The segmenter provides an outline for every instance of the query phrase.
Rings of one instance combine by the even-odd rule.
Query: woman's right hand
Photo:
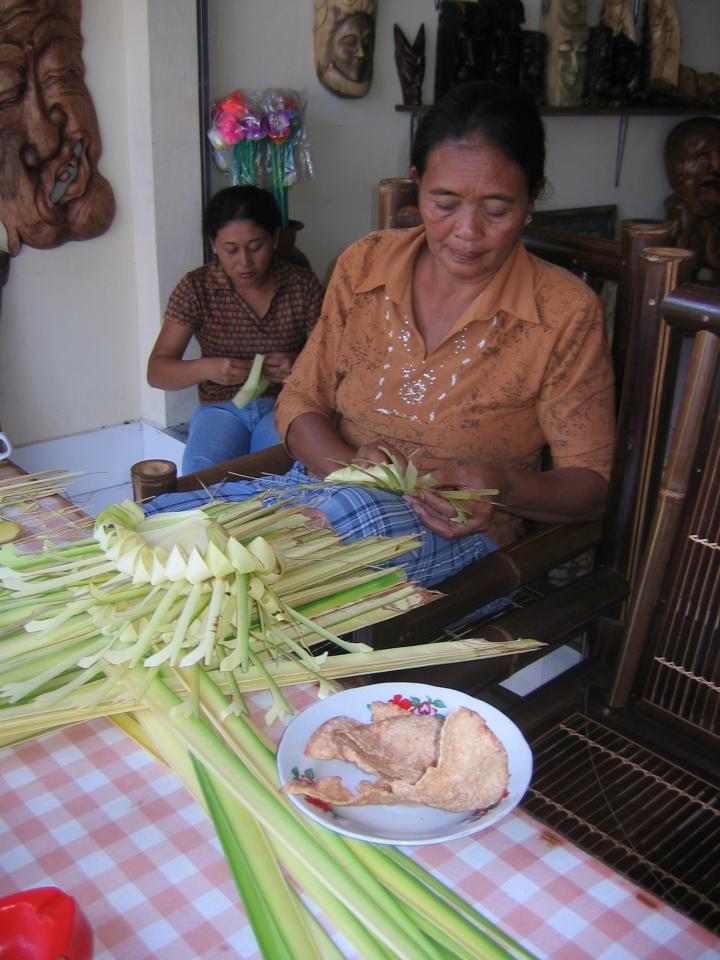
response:
[[[391,463],[391,455],[395,457],[403,471],[407,468],[407,458],[398,450],[388,443],[381,441],[374,441],[362,445],[357,449],[352,458],[351,463],[361,466],[367,466],[380,463]]]
[[[240,385],[245,382],[250,372],[253,361],[228,357],[207,357],[202,359],[206,370],[205,379],[220,385]]]

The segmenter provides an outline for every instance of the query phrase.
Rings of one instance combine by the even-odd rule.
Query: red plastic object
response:
[[[93,935],[89,923],[74,898],[53,887],[42,887],[21,892],[0,899],[0,960],[92,960],[93,950]]]

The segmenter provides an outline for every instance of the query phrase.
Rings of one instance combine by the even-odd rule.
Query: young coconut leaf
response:
[[[260,354],[256,354],[253,361],[250,372],[245,382],[237,392],[233,398],[234,405],[240,409],[244,408],[252,401],[263,394],[269,386],[270,382],[262,373],[263,364],[265,359],[264,355]]]
[[[459,490],[438,487],[431,473],[419,474],[410,457],[404,470],[398,458],[388,449],[380,447],[389,459],[389,463],[381,463],[364,466],[349,464],[329,474],[323,480],[304,485],[321,487],[328,484],[353,484],[370,488],[379,489],[402,496],[417,496],[422,490],[427,489],[451,503],[455,508],[454,522],[463,522],[468,519],[469,514],[456,501],[469,500],[484,500],[497,496],[499,492],[497,489]]]

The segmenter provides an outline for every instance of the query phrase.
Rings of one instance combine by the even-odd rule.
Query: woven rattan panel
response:
[[[720,930],[720,798],[717,787],[695,776],[605,726],[577,712],[568,717],[531,743],[534,756],[534,776],[523,805],[528,812],[664,901],[686,913],[712,930]]]
[[[688,489],[688,509],[675,545],[667,577],[658,606],[657,622],[651,633],[643,676],[642,699],[662,711],[712,735],[716,740],[716,748],[720,748],[720,572],[720,422],[715,408],[702,450],[702,471],[696,471],[696,483]]]

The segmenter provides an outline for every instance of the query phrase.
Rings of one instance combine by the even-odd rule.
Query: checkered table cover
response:
[[[210,822],[179,780],[107,720],[83,723],[0,752],[0,896],[37,886],[55,886],[76,897],[95,933],[95,960],[222,960],[260,957]],[[518,810],[493,827],[454,842],[404,849],[539,957],[551,960],[701,960],[720,957],[718,941],[711,933],[652,897]],[[314,700],[310,687],[296,687],[289,698],[298,710]],[[269,702],[267,693],[252,697],[260,719]],[[346,957],[356,956],[346,942],[335,938]],[[277,740],[283,728],[276,723],[268,732]]]
[[[180,781],[107,720],[99,720],[80,724],[0,752],[0,897],[37,886],[55,886],[74,896],[94,929],[96,960],[253,960],[260,957],[211,823]],[[517,809],[501,822],[470,837],[443,844],[404,849],[539,958],[551,960],[719,960],[720,944],[711,933],[652,897]],[[39,535],[62,541],[88,535],[87,518],[60,497],[46,498],[35,511],[4,510],[22,523],[22,539]],[[315,701],[311,687],[295,686],[286,696],[297,711]],[[259,724],[271,700],[262,692],[249,698]],[[22,473],[6,461],[0,465],[0,480]],[[356,957],[349,945],[339,935],[334,938],[347,957]],[[267,731],[277,742],[284,728],[278,722]]]

